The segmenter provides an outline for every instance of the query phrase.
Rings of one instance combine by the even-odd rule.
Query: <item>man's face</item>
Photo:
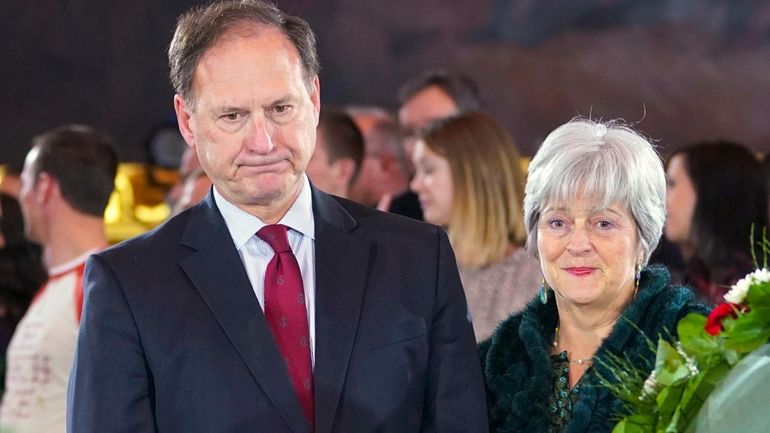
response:
[[[260,215],[260,209],[288,208],[299,193],[303,174],[314,149],[320,104],[319,82],[315,76],[309,84],[304,78],[302,64],[295,47],[279,30],[268,26],[253,26],[224,36],[203,54],[194,72],[192,89],[195,99],[195,108],[193,112],[179,94],[175,98],[175,106],[182,133],[189,145],[195,148],[202,167],[219,191],[225,198],[248,212]]]
[[[400,108],[398,113],[399,123],[405,134],[404,146],[407,153],[408,158],[411,158],[414,150],[415,139],[418,133],[432,122],[436,120],[442,119],[458,113],[458,108],[452,98],[438,86],[432,85],[416,93]]]
[[[21,175],[21,187],[19,195],[19,202],[24,220],[26,237],[34,242],[43,243],[42,229],[45,225],[43,219],[43,215],[37,187],[37,177],[35,174],[35,167],[37,158],[39,153],[37,148],[32,148],[27,155]]]

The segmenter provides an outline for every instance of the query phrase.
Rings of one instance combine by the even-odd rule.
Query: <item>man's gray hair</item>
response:
[[[194,109],[195,102],[192,88],[194,71],[201,57],[209,49],[226,33],[239,30],[244,33],[249,26],[260,25],[271,26],[280,30],[295,47],[302,63],[304,75],[309,88],[311,81],[318,73],[320,68],[316,48],[316,38],[308,23],[300,18],[286,14],[269,1],[257,0],[223,0],[192,8],[179,17],[176,29],[168,50],[171,83],[176,93],[184,99],[189,109]]]
[[[620,204],[633,218],[636,224],[642,261],[642,265],[646,264],[659,241],[665,220],[666,184],[664,169],[659,155],[649,141],[628,126],[618,121],[604,122],[581,118],[577,118],[557,128],[547,136],[529,165],[524,203],[525,225],[527,232],[527,249],[537,256],[537,225],[543,210],[551,203],[569,203],[579,195],[589,200],[598,209],[605,209],[614,203]]]

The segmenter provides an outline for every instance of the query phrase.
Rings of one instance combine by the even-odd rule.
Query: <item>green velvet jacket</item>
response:
[[[479,348],[486,381],[490,428],[491,433],[528,433],[549,432],[550,424],[548,400],[554,388],[550,350],[558,317],[555,300],[552,295],[545,306],[536,298],[522,311],[503,322],[491,338],[481,343]],[[664,267],[652,266],[642,270],[638,294],[622,314],[624,318],[617,321],[610,334],[596,352],[595,359],[604,357],[609,353],[627,356],[640,368],[652,370],[655,355],[648,347],[643,336],[631,323],[635,324],[644,334],[654,341],[661,335],[674,335],[677,321],[690,312],[708,313],[708,308],[696,302],[693,293],[686,288],[670,286],[670,274]],[[571,419],[563,433],[595,433],[611,431],[622,408],[622,402],[599,384],[596,374],[597,369],[606,377],[612,377],[608,371],[604,371],[601,362],[594,362],[594,366],[586,373],[578,400],[574,404]]]

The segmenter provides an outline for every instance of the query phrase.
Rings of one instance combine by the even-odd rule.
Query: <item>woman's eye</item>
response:
[[[548,226],[553,229],[560,229],[565,227],[566,223],[562,220],[557,219],[553,219],[548,222]]]
[[[606,229],[611,228],[615,225],[610,221],[606,220],[601,220],[597,222],[597,226],[602,229]]]

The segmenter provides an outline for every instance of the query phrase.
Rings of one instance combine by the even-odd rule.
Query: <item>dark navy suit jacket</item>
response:
[[[245,433],[307,433],[309,428],[285,371],[283,361],[220,212],[210,193],[206,200],[153,231],[93,256],[88,262],[85,280],[86,300],[74,366],[70,377],[68,425],[69,433]],[[418,432],[487,432],[485,396],[479,360],[454,257],[445,234],[440,228],[374,210],[313,190],[313,208],[316,228],[315,251],[316,270],[315,433]]]

